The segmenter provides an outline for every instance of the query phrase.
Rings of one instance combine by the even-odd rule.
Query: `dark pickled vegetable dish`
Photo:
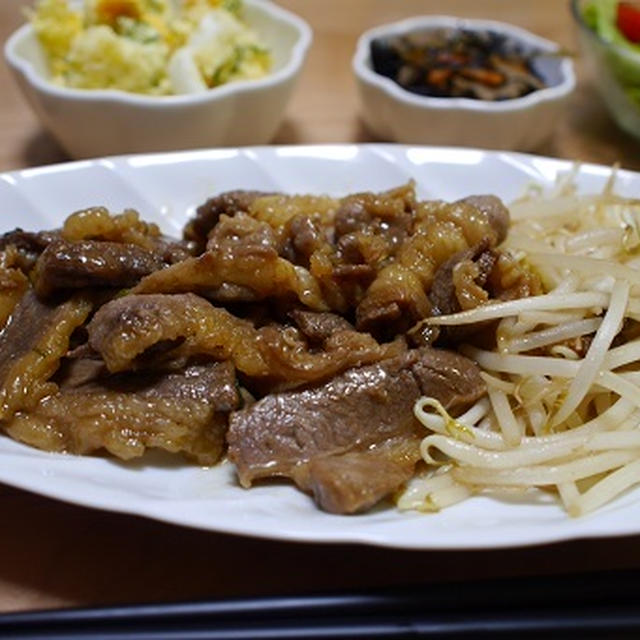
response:
[[[486,322],[464,327],[464,332],[423,326],[426,317],[475,308],[491,299],[513,299],[539,292],[539,280],[497,247],[508,231],[509,212],[495,196],[475,196],[451,203],[418,200],[411,184],[381,194],[361,193],[338,198],[237,191],[217,195],[203,204],[185,228],[183,240],[167,238],[131,210],[116,215],[99,206],[71,214],[60,229],[36,232],[14,230],[0,237],[0,428],[12,438],[42,449],[79,454],[105,452],[125,460],[140,456],[150,447],[178,453],[197,464],[214,465],[228,453],[243,487],[268,476],[287,477],[313,496],[322,509],[346,514],[365,510],[394,492],[414,474],[422,429],[413,414],[413,404],[423,395],[435,398],[453,415],[460,414],[487,391],[477,364],[455,351],[459,339],[483,338]]]
[[[371,58],[374,71],[393,80],[403,88],[413,93],[435,97],[461,97],[492,101],[518,98],[545,87],[543,79],[537,74],[532,62],[537,54],[523,51],[521,47],[506,36],[493,32],[446,29],[438,29],[399,36],[374,39],[371,44]]]

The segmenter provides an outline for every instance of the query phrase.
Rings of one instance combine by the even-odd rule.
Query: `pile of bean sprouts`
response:
[[[480,364],[488,394],[455,420],[433,398],[419,398],[414,413],[429,433],[421,443],[421,454],[429,469],[412,480],[397,501],[400,509],[438,510],[478,493],[499,489],[526,490],[535,487],[554,490],[570,516],[579,516],[599,508],[640,481],[640,201],[624,198],[614,194],[615,171],[602,193],[595,195],[578,195],[573,174],[563,176],[549,193],[532,186],[524,197],[511,205],[512,227],[503,247],[538,273],[546,293],[522,299],[488,304],[468,311],[431,319],[432,324],[453,326],[499,319],[494,351],[464,345],[460,350]]]

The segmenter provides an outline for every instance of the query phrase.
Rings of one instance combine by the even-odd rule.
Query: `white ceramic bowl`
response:
[[[267,143],[275,135],[312,40],[311,28],[298,17],[265,0],[244,0],[244,16],[246,21],[261,37],[272,53],[273,65],[270,74],[261,79],[230,83],[201,94],[173,96],[147,96],[112,90],[83,90],[60,87],[50,82],[43,52],[30,25],[24,25],[11,36],[5,46],[5,57],[28,101],[44,125],[71,156],[81,158],[135,152],[145,152],[213,146],[235,146]]]
[[[556,53],[558,45],[515,26],[495,21],[462,19],[448,16],[420,16],[374,28],[364,33],[359,39],[353,61],[353,67],[359,90],[364,121],[371,130],[382,139],[412,144],[458,145],[529,151],[540,147],[552,134],[560,114],[575,86],[575,77],[571,59],[554,56],[540,58],[537,68],[548,86],[520,98],[493,102],[467,98],[443,98],[418,95],[404,89],[391,79],[377,73],[372,68],[370,46],[373,39],[444,28],[490,31],[505,35],[521,44],[524,50],[534,49]]]

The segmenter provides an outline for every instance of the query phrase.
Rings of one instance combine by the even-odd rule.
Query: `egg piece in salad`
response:
[[[258,78],[268,74],[271,62],[269,51],[260,38],[243,20],[241,3],[237,0],[86,0],[81,4],[72,0],[39,0],[31,14],[31,23],[48,60],[52,81],[63,86],[82,89],[114,89],[149,95],[165,95],[201,92],[228,82]]]
[[[169,79],[175,93],[187,93],[200,92],[235,80],[259,78],[265,74],[269,66],[269,56],[267,50],[261,45],[257,35],[230,12],[223,9],[217,9],[206,13],[190,35],[185,45],[179,48],[172,54],[168,68]]]

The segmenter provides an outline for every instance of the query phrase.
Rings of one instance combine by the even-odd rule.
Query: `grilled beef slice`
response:
[[[257,478],[272,476],[296,477],[301,466],[324,458],[375,448],[394,438],[414,439],[419,431],[413,412],[414,402],[422,395],[436,397],[445,407],[456,410],[476,400],[486,390],[475,363],[453,352],[426,348],[412,351],[372,365],[351,369],[319,386],[268,395],[247,409],[232,414],[228,436],[230,458],[235,462],[241,485],[248,487]],[[342,510],[340,500],[333,498],[321,506],[338,511]],[[362,506],[349,500],[349,511],[356,511]],[[298,484],[308,489],[309,483],[306,477]],[[317,484],[322,485],[322,474],[316,474]],[[371,505],[370,495],[361,504]],[[390,490],[386,490],[376,498],[381,499]],[[319,485],[315,495],[323,491]]]
[[[255,331],[250,323],[234,316],[224,309],[216,308],[203,298],[191,293],[171,295],[158,294],[140,295],[128,295],[112,300],[100,308],[87,326],[90,347],[100,355],[111,372],[154,366],[171,359],[181,360],[194,356],[207,356],[217,359],[232,359],[239,369],[249,374],[264,374],[264,363],[256,346]]]
[[[158,373],[127,373],[95,378],[73,386],[63,379],[60,391],[42,399],[39,404],[28,411],[16,414],[5,426],[8,433],[15,439],[45,450],[84,454],[104,449],[123,460],[141,456],[147,448],[160,448],[172,452],[181,452],[200,464],[215,464],[222,455],[229,411],[239,406],[240,398],[235,382],[234,367],[228,362],[189,365],[181,371]]]
[[[30,283],[28,278],[17,263],[21,261],[21,257],[16,254],[12,256],[8,256],[0,250],[0,330],[3,328],[19,302],[29,288]],[[14,256],[17,260],[11,261]]]
[[[439,267],[435,274],[431,289],[429,293],[429,299],[432,305],[434,315],[446,315],[456,313],[463,310],[460,303],[460,298],[464,299],[466,303],[465,309],[471,308],[487,302],[489,294],[483,289],[496,262],[496,254],[488,246],[485,241],[472,248],[456,253]],[[473,267],[475,277],[470,277],[468,283],[464,277],[458,279],[462,286],[456,286],[455,270],[461,267]]]
[[[328,310],[318,283],[307,270],[280,257],[277,234],[268,223],[253,218],[239,211],[232,218],[224,214],[209,235],[205,252],[195,258],[188,259],[145,277],[135,289],[134,293],[171,293],[194,292],[221,303],[258,301],[269,298],[291,300],[298,298],[303,305],[316,310]]]
[[[317,312],[300,309],[294,309],[289,314],[303,335],[313,344],[322,343],[328,339],[334,334],[339,331],[353,331],[353,326],[343,317],[333,313],[327,312]]]
[[[6,325],[0,334],[0,419],[5,419],[13,415],[16,411],[30,408],[56,387],[48,381],[58,368],[61,360],[67,352],[71,336],[76,329],[83,324],[92,309],[92,302],[80,294],[57,306],[48,304],[38,299],[33,290],[28,290],[20,300],[11,314]]]
[[[34,265],[39,256],[50,243],[56,240],[60,237],[59,231],[50,231],[30,232],[17,228],[13,230],[0,235],[0,251],[5,250],[9,247],[14,247],[18,255],[15,265],[27,274]]]
[[[372,507],[386,496],[395,491],[412,477],[416,463],[420,458],[420,437],[391,439],[369,450],[348,452],[344,454],[313,458],[310,462],[301,464],[294,468],[292,477],[298,486],[313,493],[314,499],[326,512],[348,514],[365,511]]]
[[[100,241],[91,241],[69,242],[58,240],[48,245],[36,262],[35,271],[35,286],[37,294],[44,297],[59,289],[75,289],[90,286],[127,287],[134,285],[144,276],[165,266],[161,256],[150,250],[131,244]]]
[[[491,195],[471,195],[460,201],[471,205],[488,216],[490,224],[497,234],[496,244],[500,244],[506,237],[510,226],[510,215],[507,208],[498,197]]]
[[[183,234],[185,240],[195,243],[197,253],[204,251],[209,233],[217,224],[221,215],[232,216],[241,211],[246,213],[253,201],[270,193],[257,191],[236,190],[223,193],[213,197],[197,208],[195,217],[185,226]]]
[[[102,358],[110,371],[114,373],[134,368],[143,369],[159,365],[167,366],[169,362],[178,363],[190,357],[205,356],[220,360],[229,358],[246,378],[245,382],[254,391],[264,393],[274,388],[290,388],[326,379],[352,366],[379,361],[401,352],[405,347],[402,341],[380,345],[369,335],[356,332],[351,328],[338,330],[342,325],[330,313],[323,316],[327,331],[330,322],[332,332],[319,349],[312,349],[300,335],[292,335],[292,329],[271,325],[257,329],[248,321],[234,316],[224,309],[215,307],[202,297],[190,294],[175,294],[128,295],[109,301],[98,310],[87,327],[89,347]]]

